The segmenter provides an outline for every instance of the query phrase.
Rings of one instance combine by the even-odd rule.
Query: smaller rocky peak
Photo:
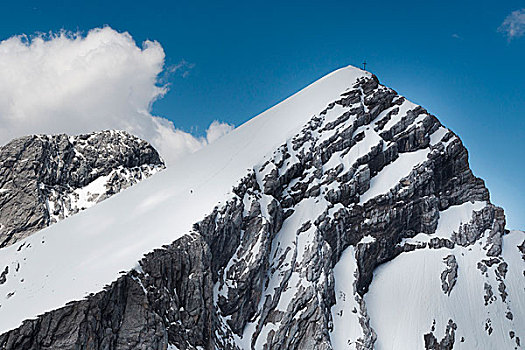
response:
[[[107,130],[75,136],[60,135],[31,135],[15,139],[0,148],[0,247],[8,246],[38,230],[90,207],[99,202],[152,175],[165,167],[164,163],[157,151],[147,142],[124,131]]]

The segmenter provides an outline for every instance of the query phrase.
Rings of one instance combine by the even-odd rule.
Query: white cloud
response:
[[[150,115],[152,103],[167,92],[167,87],[159,84],[159,74],[163,72],[165,53],[157,41],[146,41],[140,48],[128,33],[121,33],[106,27],[92,30],[84,36],[77,33],[63,32],[32,37],[16,36],[0,42],[0,145],[16,137],[38,133],[59,133],[76,134],[106,129],[117,129],[126,130],[151,142],[159,151],[169,164],[184,154],[193,152],[225,132],[231,130],[231,125],[213,122],[208,131],[212,137],[195,137],[188,133],[176,129],[170,120]],[[183,61],[183,72],[189,71],[193,65]]]
[[[518,10],[514,11],[507,16],[501,25],[498,29],[499,32],[505,33],[509,41],[515,38],[522,37],[525,33],[525,8]]]
[[[188,62],[184,59],[175,65],[174,65],[169,68],[170,73],[179,73],[183,78],[187,78],[189,75],[191,71],[195,66],[195,64],[193,63]]]
[[[216,120],[214,121],[213,121],[209,127],[206,132],[206,139],[208,143],[211,143],[233,130],[234,126],[229,124],[220,122]]]

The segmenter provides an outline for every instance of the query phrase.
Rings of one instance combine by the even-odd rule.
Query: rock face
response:
[[[44,314],[36,320],[26,321],[23,326],[0,337],[2,349],[165,349],[169,339],[185,348],[210,344],[214,321],[212,284],[211,279],[209,250],[200,237],[187,235],[169,247],[155,251],[147,255],[141,262],[140,273],[135,270],[122,276],[103,291],[89,297],[85,300],[72,303],[60,309]]]
[[[310,120],[295,136],[287,140],[263,161],[255,160],[253,168],[234,186],[231,197],[194,226],[193,232],[145,256],[138,267],[122,276],[103,291],[50,312],[0,336],[0,348],[9,349],[334,349],[412,348],[443,349],[476,348],[477,344],[487,344],[488,348],[518,348],[525,318],[523,282],[525,278],[524,237],[519,231],[507,235],[503,210],[491,204],[483,181],[475,177],[469,167],[467,152],[458,137],[420,106],[412,104],[373,77],[360,79]],[[385,297],[396,298],[395,290],[380,287],[388,281],[380,272],[419,256],[436,261],[432,274],[419,273],[426,260],[418,260],[407,268],[404,264],[388,276],[403,282],[406,275],[424,278],[422,284],[399,283],[399,288],[408,287],[420,300],[407,300],[407,292],[399,302],[377,303]],[[397,322],[386,322],[380,316],[381,307],[386,316],[394,306],[407,307],[422,300],[418,313],[409,316],[431,320],[428,324],[417,322],[397,327]],[[393,325],[399,332],[406,328],[413,338],[397,337],[407,343],[391,345]],[[468,300],[471,310],[458,311],[461,300]],[[503,243],[506,236],[513,238],[507,248]]]
[[[76,136],[58,135],[54,136],[40,135],[26,136],[12,141],[0,148],[0,248],[10,245],[36,231],[89,207],[130,186],[164,168],[164,164],[156,150],[146,142],[125,132],[117,131],[105,131]]]
[[[455,340],[455,331],[457,328],[456,324],[450,319],[446,328],[445,335],[441,341],[437,340],[432,332],[435,332],[434,325],[431,333],[425,334],[424,338],[425,340],[425,349],[432,350],[452,350],[454,346]]]
[[[444,293],[450,295],[451,292],[457,280],[457,275],[458,265],[456,259],[454,255],[449,255],[444,259],[444,263],[447,265],[447,269],[441,273],[442,289]]]

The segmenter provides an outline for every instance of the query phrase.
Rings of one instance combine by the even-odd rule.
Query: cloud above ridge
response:
[[[16,137],[38,133],[54,134],[58,133],[75,134],[107,129],[125,130],[147,140],[155,146],[170,165],[182,155],[193,152],[233,129],[231,125],[215,121],[211,124],[206,137],[197,137],[176,128],[170,120],[151,115],[151,105],[166,94],[168,86],[159,84],[159,74],[163,73],[165,55],[162,47],[157,41],[145,41],[140,48],[128,33],[120,33],[109,27],[92,29],[85,35],[63,31],[59,33],[29,37],[24,35],[16,36],[0,42],[0,144],[4,144]],[[189,64],[183,61],[187,70]]]

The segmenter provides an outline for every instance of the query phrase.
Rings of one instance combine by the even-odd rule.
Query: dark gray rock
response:
[[[452,350],[454,346],[455,340],[455,332],[458,326],[452,321],[454,320],[449,320],[448,324],[447,324],[445,332],[445,336],[440,340],[439,340],[434,336],[433,331],[424,335],[425,347],[426,350]]]
[[[9,267],[7,266],[5,266],[5,267],[1,274],[0,275],[0,284],[2,284],[6,282],[6,277],[9,271]]]
[[[485,282],[484,285],[484,289],[485,293],[484,297],[485,303],[486,306],[491,303],[495,301],[496,299],[494,295],[492,290],[492,286],[489,283]]]
[[[442,289],[445,294],[450,295],[451,292],[456,283],[458,274],[457,272],[458,266],[456,259],[454,255],[449,255],[443,259],[443,260],[447,267],[441,274]]]

